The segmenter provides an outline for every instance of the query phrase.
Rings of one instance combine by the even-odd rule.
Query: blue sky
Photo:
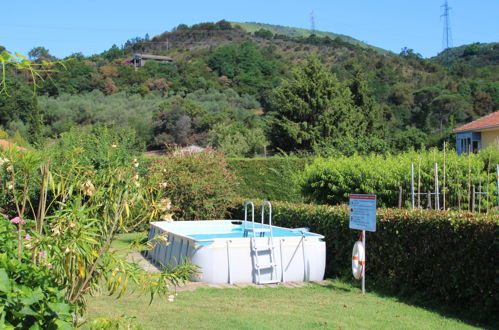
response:
[[[45,46],[56,57],[65,57],[77,51],[87,55],[103,52],[114,44],[121,45],[127,40],[148,33],[151,37],[173,28],[182,23],[190,25],[198,23],[225,19],[229,21],[266,23],[303,28],[311,28],[310,13],[314,12],[316,29],[349,35],[372,45],[384,48],[398,53],[404,47],[411,48],[425,57],[432,57],[442,50],[443,23],[441,6],[444,0],[332,0],[326,1],[310,0],[306,1],[256,0],[248,1],[224,0],[196,1],[184,0],[176,1],[80,0],[32,1],[5,1],[0,8],[0,45],[6,46],[8,50],[26,54],[29,50],[37,46]],[[499,0],[449,0],[453,42],[454,46],[476,42],[499,42]]]

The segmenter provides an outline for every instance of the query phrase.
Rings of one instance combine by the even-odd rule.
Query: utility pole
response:
[[[452,38],[450,20],[449,16],[450,17],[449,13],[452,8],[449,7],[448,2],[449,1],[445,0],[444,4],[441,6],[443,9],[443,14],[440,16],[444,18],[443,39],[443,50],[446,51],[445,56],[446,61],[446,65],[450,65],[449,56],[449,48],[452,47]]]
[[[310,18],[311,28],[312,34],[316,35],[315,34],[315,16],[313,10],[310,14]]]

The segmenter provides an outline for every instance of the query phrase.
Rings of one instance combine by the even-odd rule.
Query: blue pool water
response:
[[[220,227],[213,227],[209,228],[209,232],[207,232],[207,228],[189,228],[188,233],[183,234],[196,240],[203,240],[219,238],[234,238],[253,237],[253,233],[250,230],[245,237],[244,233],[243,224],[231,224]],[[303,228],[297,229],[282,228],[273,226],[272,229],[272,233],[273,237],[301,237],[302,235],[309,236],[317,236],[317,234],[306,232]],[[267,232],[254,234],[257,237],[268,237],[269,233]],[[262,228],[269,228],[268,225],[255,224],[255,229]],[[246,229],[252,228],[251,222],[246,223]]]

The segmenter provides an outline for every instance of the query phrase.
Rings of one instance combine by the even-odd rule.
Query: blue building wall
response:
[[[459,156],[463,152],[467,153],[469,151],[467,150],[463,150],[462,145],[463,145],[462,140],[466,139],[470,139],[470,141],[480,141],[480,146],[481,144],[481,132],[473,132],[467,131],[469,132],[462,132],[456,133],[456,149]]]

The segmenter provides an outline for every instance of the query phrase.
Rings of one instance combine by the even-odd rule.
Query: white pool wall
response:
[[[201,274],[193,280],[213,283],[237,283],[256,282],[256,270],[254,266],[254,254],[251,244],[251,239],[247,237],[233,238],[216,238],[204,240],[197,240],[188,236],[186,232],[194,228],[195,233],[216,233],[222,231],[232,224],[235,220],[210,220],[206,221],[186,221],[170,223],[166,222],[153,222],[150,227],[149,240],[159,234],[168,233],[168,244],[159,243],[148,253],[156,264],[173,266],[183,263],[186,257],[194,264],[200,267]],[[273,237],[275,261],[277,265],[274,276],[281,282],[298,281],[318,281],[323,279],[325,271],[325,243],[322,235],[314,234],[310,236],[280,237]],[[261,270],[261,281],[270,280],[272,268]],[[264,246],[268,243],[269,237],[259,237],[255,239],[257,246]],[[259,253],[259,263],[271,260],[269,254]]]

